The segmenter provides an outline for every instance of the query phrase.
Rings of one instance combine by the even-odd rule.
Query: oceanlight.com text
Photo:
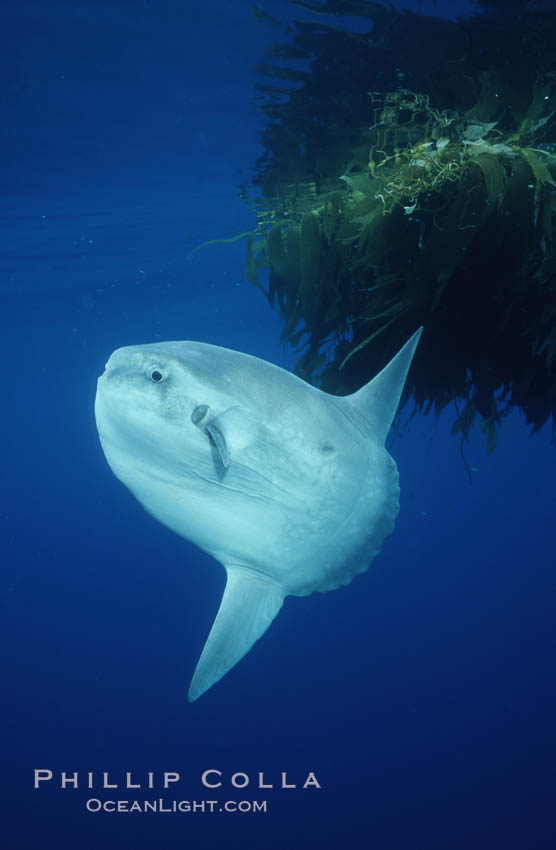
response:
[[[95,813],[99,812],[116,813],[181,813],[186,814],[223,812],[228,813],[264,813],[268,811],[267,800],[230,800],[226,801],[208,800],[195,801],[183,800],[165,800],[161,798],[154,800],[101,800],[97,798],[89,798],[84,805],[88,812]]]

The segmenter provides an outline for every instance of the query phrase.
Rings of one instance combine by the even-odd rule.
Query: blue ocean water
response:
[[[195,339],[242,350],[290,368],[291,356],[279,345],[280,321],[243,275],[244,244],[214,245],[187,257],[202,241],[251,229],[254,216],[236,188],[261,152],[256,131],[263,125],[252,90],[253,66],[275,33],[254,20],[248,2],[153,0],[4,1],[1,6],[3,103],[0,295],[1,300],[3,495],[0,513],[3,649],[2,848],[68,850],[241,847],[403,850],[550,848],[556,846],[555,705],[555,451],[547,428],[532,438],[518,414],[504,424],[495,454],[487,457],[483,434],[475,431],[465,452],[475,471],[471,488],[450,427],[452,417],[415,417],[390,443],[401,477],[401,511],[395,532],[367,573],[339,592],[289,600],[267,634],[231,673],[194,705],[186,702],[187,687],[219,602],[225,578],[220,566],[150,518],[110,472],[98,443],[93,413],[96,380],[112,350],[122,345],[169,339]],[[218,800],[216,811],[138,813],[87,811],[87,800]],[[267,811],[219,812],[226,801],[267,801]],[[451,15],[468,11],[470,4],[422,2],[423,11]],[[223,788],[208,790],[200,781],[205,769],[222,771]],[[78,772],[80,787],[61,789],[61,774]],[[233,773],[247,773],[251,783],[240,790],[229,783]],[[180,773],[181,783],[162,788],[163,771]],[[52,771],[52,778],[34,789],[34,770]],[[311,771],[322,787],[301,787]],[[103,772],[119,789],[102,789]],[[296,788],[279,789],[283,772]],[[290,14],[281,0],[267,9]],[[140,790],[124,788],[126,771]],[[258,789],[259,772],[274,789]]]

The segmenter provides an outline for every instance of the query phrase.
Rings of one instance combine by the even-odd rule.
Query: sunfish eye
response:
[[[160,382],[164,380],[164,376],[163,375],[160,371],[155,369],[150,374],[151,380],[156,383]]]

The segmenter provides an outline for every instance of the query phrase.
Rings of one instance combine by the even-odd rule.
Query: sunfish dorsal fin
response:
[[[284,598],[284,591],[276,581],[242,567],[227,567],[227,582],[218,613],[195,670],[188,694],[189,701],[193,702],[228,672],[251,648],[258,638],[263,635],[281,608]]]
[[[408,372],[423,329],[421,326],[411,337],[387,365],[373,379],[354,394],[347,396],[344,400],[357,409],[371,422],[377,439],[384,442],[395,416]]]

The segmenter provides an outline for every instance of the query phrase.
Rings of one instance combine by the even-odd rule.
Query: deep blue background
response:
[[[477,471],[471,488],[450,429],[453,412],[438,421],[416,417],[391,446],[401,474],[401,511],[396,531],[370,570],[342,591],[288,601],[268,633],[224,680],[192,706],[186,702],[187,686],[219,602],[225,576],[220,566],[149,518],[110,472],[99,448],[93,416],[94,385],[111,350],[124,344],[190,338],[232,347],[291,366],[279,343],[280,323],[261,296],[243,277],[244,245],[214,246],[187,258],[188,251],[206,239],[252,228],[252,213],[237,197],[238,169],[248,169],[259,153],[251,67],[275,32],[252,21],[248,2],[3,0],[0,12],[2,39],[2,250],[0,272],[2,503],[0,509],[3,648],[2,845],[10,850],[122,848],[309,847],[414,850],[548,848],[556,846],[555,709],[555,453],[548,429],[532,439],[518,415],[506,422],[495,455],[487,458],[481,433],[474,434],[466,455]],[[179,770],[184,782],[171,798],[213,799],[199,784],[201,770],[212,767],[299,781],[314,769],[323,790],[269,792],[225,790],[220,799],[269,799],[268,814],[87,814],[87,791],[32,790],[32,768],[72,771]],[[467,3],[436,3],[445,15],[468,8]],[[282,0],[267,5],[269,11],[285,11]]]

